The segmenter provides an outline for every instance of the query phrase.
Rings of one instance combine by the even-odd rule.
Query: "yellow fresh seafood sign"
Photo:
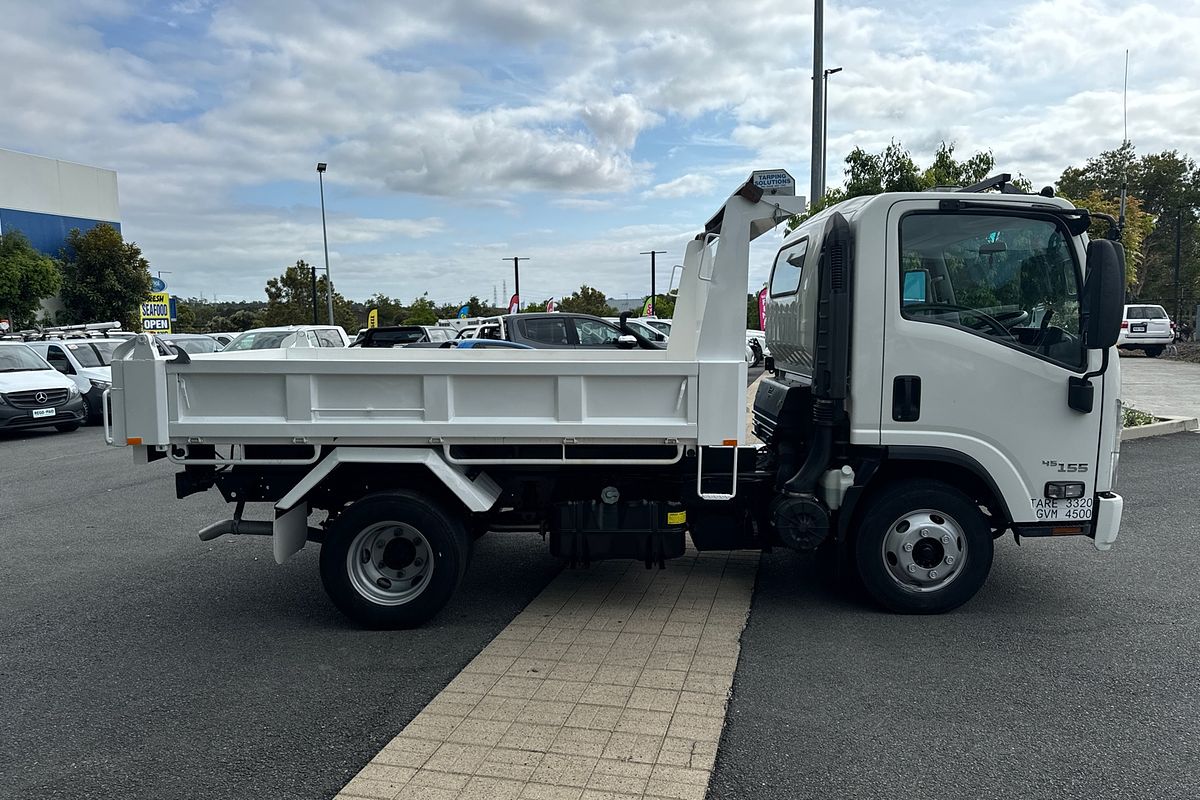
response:
[[[140,305],[141,325],[143,332],[158,333],[171,333],[170,306],[169,292],[159,292],[150,294]]]

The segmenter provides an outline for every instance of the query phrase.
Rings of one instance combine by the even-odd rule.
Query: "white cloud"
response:
[[[715,188],[715,181],[711,176],[696,174],[686,174],[676,179],[659,184],[644,192],[642,197],[661,199],[672,199],[691,196],[703,196],[709,194]]]

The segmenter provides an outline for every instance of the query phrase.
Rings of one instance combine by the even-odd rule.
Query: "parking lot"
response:
[[[410,633],[375,633],[351,629],[326,599],[317,579],[314,545],[281,568],[271,560],[269,540],[251,537],[199,542],[194,531],[226,511],[214,496],[175,501],[171,468],[167,464],[133,467],[127,451],[105,448],[95,427],[72,433],[26,433],[0,439],[0,510],[6,558],[0,572],[0,595],[7,610],[0,628],[0,797],[327,798],[335,794],[561,571],[537,536],[494,534],[481,540],[459,598],[432,624]],[[1196,797],[1200,789],[1193,765],[1200,756],[1200,690],[1196,682],[1199,554],[1193,544],[1198,509],[1191,466],[1200,454],[1200,436],[1185,434],[1125,444],[1120,467],[1127,521],[1112,553],[1096,553],[1085,541],[1003,540],[989,584],[970,605],[943,617],[895,617],[812,577],[811,561],[784,550],[763,556],[708,797]]]

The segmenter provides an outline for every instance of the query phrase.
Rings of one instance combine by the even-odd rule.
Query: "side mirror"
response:
[[[633,335],[625,334],[620,336],[619,336],[616,342],[617,347],[621,349],[632,349],[638,347],[638,340]]]
[[[1098,239],[1090,242],[1088,246],[1081,312],[1084,320],[1084,338],[1086,347],[1090,349],[1108,349],[1117,343],[1123,318],[1125,298],[1125,261],[1123,247],[1117,242],[1105,239]]]

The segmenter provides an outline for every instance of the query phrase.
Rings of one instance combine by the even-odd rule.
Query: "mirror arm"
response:
[[[1068,406],[1074,410],[1083,413],[1091,413],[1094,406],[1094,388],[1091,382],[1092,378],[1101,376],[1105,373],[1109,365],[1110,353],[1111,348],[1105,348],[1102,352],[1102,362],[1099,369],[1092,372],[1088,372],[1081,376],[1070,376],[1068,383]]]

